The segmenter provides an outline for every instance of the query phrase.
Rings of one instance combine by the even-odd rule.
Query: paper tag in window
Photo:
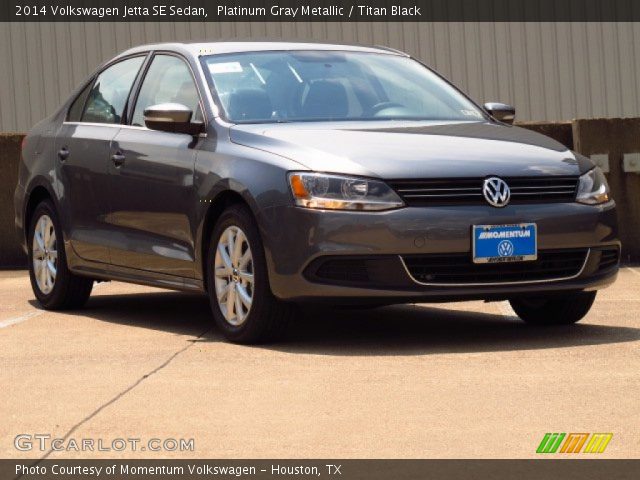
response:
[[[479,118],[481,118],[482,117],[480,113],[474,110],[460,110],[460,111],[463,115],[468,116]]]
[[[227,62],[223,63],[219,63],[209,64],[209,70],[211,74],[234,73],[239,73],[243,71],[242,65],[238,62]]]

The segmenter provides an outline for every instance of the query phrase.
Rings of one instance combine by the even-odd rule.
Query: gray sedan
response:
[[[544,136],[511,125],[516,111],[500,102],[479,106],[435,72],[405,54],[391,49],[326,44],[222,42],[218,43],[149,45],[130,49],[98,68],[53,115],[36,125],[26,137],[15,200],[16,223],[28,252],[32,287],[39,302],[47,309],[79,308],[88,300],[94,281],[109,279],[208,294],[217,327],[232,341],[248,343],[270,340],[282,332],[296,304],[380,305],[407,302],[486,300],[509,300],[519,317],[532,324],[566,324],[578,321],[589,311],[598,290],[614,282],[620,261],[615,208],[604,174],[587,159]]]

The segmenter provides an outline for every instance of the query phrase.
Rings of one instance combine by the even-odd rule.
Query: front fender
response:
[[[220,213],[219,201],[225,193],[232,192],[237,195],[248,205],[256,220],[265,248],[265,254],[268,259],[274,242],[266,225],[273,223],[265,219],[266,212],[271,211],[270,207],[290,205],[292,201],[287,181],[287,171],[301,169],[299,164],[285,158],[263,151],[225,141],[208,147],[205,141],[197,156],[194,174],[194,183],[196,190],[196,232],[194,232],[197,265],[203,265],[203,247],[209,226],[208,220],[213,212]],[[203,278],[203,270],[196,273]]]

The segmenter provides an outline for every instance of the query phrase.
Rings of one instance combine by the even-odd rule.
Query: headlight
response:
[[[596,167],[591,170],[580,177],[579,182],[578,191],[576,199],[577,202],[591,205],[604,203],[610,200],[609,187],[605,177],[602,171],[599,167]]]
[[[288,176],[291,189],[296,205],[308,208],[342,210],[386,210],[404,206],[403,202],[393,190],[382,181],[353,177],[308,172],[293,172]]]

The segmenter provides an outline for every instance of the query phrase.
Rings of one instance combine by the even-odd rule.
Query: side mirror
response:
[[[508,124],[513,124],[515,117],[515,107],[502,103],[490,102],[483,105],[484,109],[494,118],[499,121]]]
[[[184,105],[175,103],[165,103],[151,106],[144,110],[144,121],[147,128],[154,130],[176,133],[182,133],[195,136],[203,131],[204,125],[202,122],[194,123],[191,120],[193,114],[192,110]]]

